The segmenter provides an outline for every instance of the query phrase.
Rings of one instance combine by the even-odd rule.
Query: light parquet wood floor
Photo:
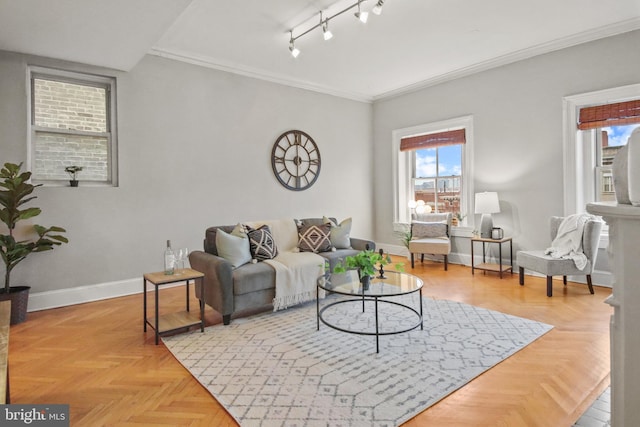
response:
[[[70,403],[71,426],[233,426],[238,425],[204,388],[173,357],[163,344],[154,345],[153,329],[143,332],[142,294],[32,313],[24,324],[12,326],[9,358],[12,403],[39,404]],[[447,273],[440,264],[426,262],[412,270],[407,262],[407,271],[420,275],[425,281],[425,296],[462,302],[555,325],[551,332],[406,423],[406,427],[427,426],[511,426],[570,427],[609,383],[609,320],[612,310],[603,300],[612,292],[608,288],[596,287],[596,295],[591,295],[584,284],[554,282],[554,297],[546,298],[544,279],[527,276],[525,287],[518,286],[517,273],[499,280],[497,274],[477,272],[473,277],[469,267],[451,265]],[[184,302],[184,287],[161,290],[161,313],[182,309]],[[207,324],[221,323],[220,316],[207,306],[206,315]],[[191,307],[198,307],[194,297]]]

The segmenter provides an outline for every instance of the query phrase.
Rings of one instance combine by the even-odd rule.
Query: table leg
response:
[[[420,302],[419,300],[420,308],[420,314],[421,322],[420,324],[421,330],[425,330],[423,328],[423,307],[422,292],[422,288],[420,288],[419,292],[419,296]]]
[[[472,239],[471,244],[471,259],[472,275],[474,275],[474,242]]]
[[[378,297],[374,297],[375,305],[375,318],[376,338],[376,353],[379,353],[379,334],[378,315]]]
[[[509,240],[510,248],[510,257],[511,271],[512,276],[513,274],[513,253],[512,244],[512,240]]]
[[[319,319],[319,287],[317,284],[316,289],[316,299],[317,317],[317,330],[319,331],[320,320]]]
[[[205,317],[204,319],[205,304],[203,299],[199,299],[200,310],[201,322],[201,332],[204,332],[204,327]],[[201,284],[202,287],[202,278],[200,278]],[[194,287],[196,282],[194,279]]]
[[[147,315],[147,286],[146,279],[143,279],[143,329],[145,333],[147,330],[146,313]]]
[[[190,310],[189,291],[189,280],[187,280],[186,283],[186,311],[189,312]],[[194,281],[194,287],[195,285],[195,279]]]
[[[500,279],[502,279],[503,275],[503,271],[502,267],[503,263],[502,256],[502,242],[500,242],[499,244],[498,242],[499,248],[499,263],[500,275],[499,273]]]
[[[158,345],[159,341],[159,291],[159,287],[156,283],[155,288],[155,344]]]

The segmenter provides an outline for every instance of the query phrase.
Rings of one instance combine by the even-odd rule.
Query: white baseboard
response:
[[[113,298],[135,294],[142,293],[142,278],[137,278],[99,284],[82,286],[57,290],[34,293],[29,293],[28,312],[37,311],[90,302]],[[165,288],[184,285],[184,282],[175,282],[177,283],[161,286]],[[147,289],[153,289],[152,285]]]
[[[28,308],[29,312],[61,307],[124,296],[135,294],[142,292],[142,278],[137,278],[111,282],[36,293],[30,293]],[[594,285],[602,286],[611,288],[613,279],[611,273],[606,271],[596,270],[592,275]],[[408,257],[409,253],[406,247],[399,245],[377,244],[377,248],[382,249],[387,253],[394,255]],[[471,265],[471,258],[469,254],[450,253],[449,258],[449,263],[469,266]],[[569,280],[586,284],[585,276],[571,276]],[[183,281],[168,285],[163,285],[163,288],[184,285]],[[526,275],[544,277],[538,273],[526,271]],[[514,274],[518,273],[518,268],[514,264]],[[407,263],[411,262],[407,257]],[[482,262],[478,258],[476,262]]]
[[[595,270],[592,276],[592,281],[594,285],[612,288],[613,277],[610,272],[599,270]],[[389,254],[407,257],[409,256],[408,250],[405,246],[382,244],[376,244],[378,248],[382,248],[384,252]],[[471,267],[471,258],[470,254],[452,253],[449,256],[449,263],[463,265]],[[580,283],[586,283],[586,276],[569,276],[568,280]],[[539,277],[545,277],[538,273],[527,270],[526,269],[524,274]],[[478,254],[475,258],[475,263],[476,265],[482,262],[482,256]],[[518,267],[516,264],[514,258],[514,274],[518,274]],[[508,259],[504,259],[503,262],[508,263]]]

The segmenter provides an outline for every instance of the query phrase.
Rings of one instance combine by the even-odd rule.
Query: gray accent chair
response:
[[[599,238],[603,222],[595,220],[590,220],[585,223],[583,232],[582,245],[583,252],[587,258],[587,264],[583,270],[579,270],[575,265],[574,261],[570,259],[557,259],[545,254],[545,250],[519,251],[517,254],[517,263],[519,267],[519,282],[522,287],[524,284],[524,273],[525,269],[531,270],[545,275],[547,280],[547,296],[551,298],[553,289],[553,284],[552,280],[553,276],[563,276],[563,284],[566,285],[568,275],[585,275],[590,293],[594,294],[591,276],[593,272],[598,252],[598,248]],[[565,217],[553,217],[550,220],[550,226],[551,242],[555,239],[558,229]]]
[[[416,214],[412,215],[411,232],[412,237],[408,247],[411,259],[411,267],[414,268],[414,258],[415,254],[420,254],[422,264],[424,261],[424,254],[439,255],[443,255],[444,267],[444,271],[448,270],[448,256],[451,251],[450,233],[452,218],[452,213],[434,213],[432,214]]]

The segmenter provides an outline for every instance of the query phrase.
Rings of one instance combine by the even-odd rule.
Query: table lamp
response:
[[[500,212],[499,202],[497,192],[484,192],[475,194],[475,213],[482,213],[480,229],[480,234],[482,238],[491,238],[491,231],[493,227],[493,223],[491,214]]]

